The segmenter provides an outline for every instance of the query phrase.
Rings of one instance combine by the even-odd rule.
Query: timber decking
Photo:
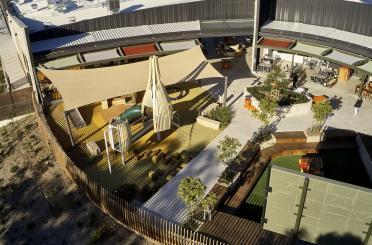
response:
[[[198,233],[207,234],[220,240],[233,245],[237,244],[246,245],[254,245],[259,244],[265,245],[269,244],[273,245],[290,244],[290,238],[279,234],[268,231],[263,229],[260,223],[258,223],[245,219],[225,213],[217,211],[215,212],[211,221],[205,222]]]

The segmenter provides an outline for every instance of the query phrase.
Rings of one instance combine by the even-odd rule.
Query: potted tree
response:
[[[332,113],[333,109],[331,105],[329,100],[324,100],[324,101],[317,103],[313,104],[312,107],[313,115],[313,119],[312,126],[306,130],[307,141],[310,142],[318,142],[322,140],[322,130],[321,130],[323,125],[327,119]]]
[[[238,139],[226,136],[225,137],[225,138],[219,142],[218,147],[218,157],[217,155],[218,160],[222,161],[226,168],[222,177],[219,182],[223,185],[227,187],[229,187],[238,177],[238,173],[235,173],[230,170],[230,165],[234,162],[240,162],[242,159],[237,150],[241,145]]]
[[[186,220],[183,225],[187,228],[193,230],[197,230],[199,225],[197,221],[193,217],[196,213],[198,211],[199,205],[205,193],[206,187],[201,181],[200,178],[196,178],[189,176],[190,177],[183,178],[178,186],[178,190],[177,194],[184,203],[188,211],[188,216]]]
[[[208,216],[208,219],[211,220],[211,213],[213,209],[217,203],[217,197],[215,193],[209,193],[201,202],[201,207],[203,211],[203,219],[206,220],[206,216]]]

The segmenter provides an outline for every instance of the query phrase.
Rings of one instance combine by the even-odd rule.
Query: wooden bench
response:
[[[86,146],[90,154],[93,156],[99,155],[101,151],[99,147],[95,142],[89,141],[87,143],[86,141]]]

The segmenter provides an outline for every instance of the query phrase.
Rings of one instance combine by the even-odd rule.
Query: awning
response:
[[[366,59],[364,58],[358,57],[358,56],[341,52],[337,50],[333,50],[330,54],[323,56],[324,57],[331,60],[335,61],[335,62],[344,64],[352,66],[356,63],[361,62]]]
[[[311,55],[320,56],[329,50],[331,49],[329,48],[310,44],[301,42],[297,42],[291,49],[294,51],[296,51],[299,53],[305,53]]]
[[[358,69],[359,69],[368,73],[370,74],[368,75],[372,75],[372,61],[367,62],[366,64],[359,66],[358,65]]]
[[[108,50],[101,51],[95,52],[93,52],[82,54],[83,58],[84,58],[85,62],[93,62],[103,60],[107,60],[116,58],[120,57],[119,53],[118,53],[117,49],[112,49]]]
[[[66,111],[99,101],[131,93],[145,90],[148,77],[148,73],[149,61],[143,61],[135,63],[108,67],[78,70],[55,70],[40,68],[39,69],[56,87],[60,93],[64,101],[64,110]],[[190,81],[207,78],[222,78],[223,76],[216,70],[209,63],[205,58],[199,46],[189,50],[166,56],[159,58],[159,68],[162,72],[162,79],[164,86],[185,81]]]
[[[292,40],[283,39],[265,38],[261,38],[258,43],[258,45],[262,46],[266,46],[276,48],[289,49],[295,42]]]
[[[163,42],[159,44],[162,49],[162,51],[170,51],[185,50],[190,49],[196,46],[197,46],[195,40],[186,40],[182,41],[168,42]]]
[[[154,53],[158,51],[155,45],[155,43],[151,43],[147,44],[136,45],[132,46],[124,47],[121,48],[125,56],[133,55],[150,53]]]
[[[71,66],[80,64],[79,60],[78,59],[77,55],[73,55],[75,56],[70,56],[54,60],[49,61],[43,64],[46,68],[51,69],[59,69],[67,66]]]

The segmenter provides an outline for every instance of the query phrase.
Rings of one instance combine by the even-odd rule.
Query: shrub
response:
[[[221,128],[224,128],[228,126],[232,119],[233,114],[229,107],[218,107],[213,109],[208,113],[207,117],[213,120],[215,120],[221,123]]]
[[[18,171],[19,167],[17,165],[13,165],[10,169],[11,172],[14,173]]]
[[[281,91],[282,95],[281,99],[277,102],[279,106],[286,106],[296,104],[306,103],[310,100],[305,95],[296,93],[292,91],[284,89]],[[260,102],[263,100],[270,91],[271,90],[267,87],[261,86],[256,86],[252,87],[248,87],[247,90],[250,94]]]
[[[187,219],[182,225],[185,228],[189,230],[196,231],[196,230],[199,226],[198,222],[194,219],[192,218]]]
[[[129,202],[130,202],[137,197],[137,194],[139,190],[139,187],[135,184],[125,184],[113,192],[121,198]]]
[[[332,107],[329,100],[325,100],[325,101],[312,105],[313,117],[316,122],[322,122],[328,118],[332,113],[333,108]]]
[[[265,124],[267,124],[269,123],[271,118],[275,115],[276,110],[278,106],[278,104],[273,100],[266,98],[265,98],[259,103],[259,107],[260,111],[255,111],[254,110],[253,115]]]

